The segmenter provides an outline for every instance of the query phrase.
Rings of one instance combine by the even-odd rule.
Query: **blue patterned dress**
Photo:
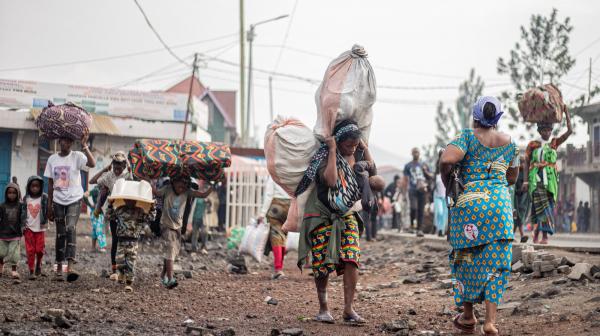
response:
[[[513,142],[501,147],[492,148],[482,145],[475,136],[472,129],[465,129],[450,143],[464,152],[465,156],[460,163],[462,180],[465,185],[465,191],[450,211],[450,229],[449,238],[452,249],[450,256],[450,265],[453,279],[455,303],[460,306],[465,302],[480,303],[485,300],[499,304],[508,281],[511,268],[513,229],[513,215],[511,197],[507,185],[506,172],[508,168],[518,166],[518,148]]]

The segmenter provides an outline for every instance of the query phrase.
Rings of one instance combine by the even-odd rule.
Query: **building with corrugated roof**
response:
[[[50,100],[56,105],[69,101],[84,107],[92,116],[93,121],[90,132],[91,150],[97,160],[97,167],[89,172],[90,176],[110,163],[110,155],[117,151],[128,152],[136,139],[145,138],[168,139],[179,139],[183,138],[188,95],[175,92],[152,92],[111,89],[94,87],[15,80],[0,80],[0,191],[10,181],[12,176],[16,176],[22,187],[31,175],[43,175],[48,157],[56,151],[56,143],[41,139],[34,120]],[[187,140],[213,141],[208,131],[209,123],[209,105],[196,97],[192,97],[192,114],[189,118],[186,137]],[[0,202],[5,194],[0,193]]]

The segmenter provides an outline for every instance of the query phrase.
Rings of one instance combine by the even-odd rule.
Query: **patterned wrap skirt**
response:
[[[546,232],[550,234],[554,233],[555,220],[554,215],[554,199],[541,182],[536,187],[532,194],[532,208],[531,219],[536,231]]]
[[[511,242],[508,240],[498,240],[487,244],[463,249],[455,250],[450,254],[450,264],[453,282],[454,296],[456,306],[462,306],[464,302],[475,303],[482,303],[484,300],[499,305],[505,289],[508,282],[511,269],[512,251]]]
[[[310,234],[312,261],[312,267],[313,273],[316,278],[324,277],[335,271],[338,275],[342,275],[344,271],[344,263],[353,263],[359,268],[360,263],[359,228],[359,224],[355,214],[351,213],[343,216],[342,219],[345,225],[342,231],[341,244],[339,254],[340,258],[339,263],[335,264],[326,262],[327,251],[329,244],[333,224],[329,222],[323,224],[314,229]]]
[[[272,201],[266,216],[269,224],[270,224],[270,242],[272,247],[278,247],[276,246],[285,247],[286,245],[286,241],[287,235],[282,229],[283,225],[287,219],[287,216],[289,211],[291,200],[287,199],[280,199],[276,198],[272,200]]]

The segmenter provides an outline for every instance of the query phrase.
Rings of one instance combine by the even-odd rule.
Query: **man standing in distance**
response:
[[[417,237],[423,237],[423,220],[427,189],[427,180],[433,178],[426,164],[422,163],[420,160],[420,152],[418,148],[412,148],[412,154],[413,160],[407,164],[404,169],[404,185],[408,185],[410,208],[410,213],[411,227],[416,219],[417,223],[416,232]]]

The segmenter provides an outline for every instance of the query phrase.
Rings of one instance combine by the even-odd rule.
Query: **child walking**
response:
[[[135,273],[135,264],[137,259],[138,247],[138,242],[144,228],[144,224],[147,220],[146,215],[143,209],[137,206],[137,200],[123,199],[120,205],[116,209],[114,208],[115,198],[108,200],[109,204],[107,212],[107,218],[117,224],[117,232],[119,239],[117,244],[116,261],[116,269],[118,276],[118,281],[126,285],[125,290],[130,292],[134,291],[132,287]],[[139,183],[147,183],[143,181]]]
[[[169,185],[164,186],[158,190],[153,184],[153,191],[155,195],[163,198],[163,209],[161,219],[161,234],[165,244],[165,257],[163,267],[161,274],[161,281],[164,286],[169,289],[175,288],[178,285],[176,280],[173,276],[173,265],[179,253],[181,246],[181,231],[185,206],[188,198],[206,198],[212,191],[212,185],[206,191],[195,191],[191,189],[191,181],[189,177],[178,176],[172,178]]]
[[[29,280],[35,280],[38,276],[42,276],[42,259],[45,253],[45,233],[47,225],[47,217],[46,213],[47,209],[48,197],[43,191],[44,180],[38,176],[31,176],[27,183],[25,196],[23,200],[23,204],[22,215],[24,215],[23,223],[26,225],[23,233],[24,237],[27,258],[27,262],[29,269]]]
[[[99,204],[100,191],[97,185],[89,191],[84,193],[84,203],[89,207],[90,211],[90,220],[92,228],[91,232],[92,244],[92,249],[102,253],[106,252],[106,239],[104,227],[104,215],[101,211],[97,216],[96,208]]]
[[[17,264],[20,258],[20,242],[22,235],[23,220],[21,203],[20,190],[18,185],[14,183],[10,183],[5,190],[5,203],[0,204],[0,276],[2,276],[4,268],[4,264],[7,263],[11,266],[11,277],[16,280],[21,279],[17,270]]]

